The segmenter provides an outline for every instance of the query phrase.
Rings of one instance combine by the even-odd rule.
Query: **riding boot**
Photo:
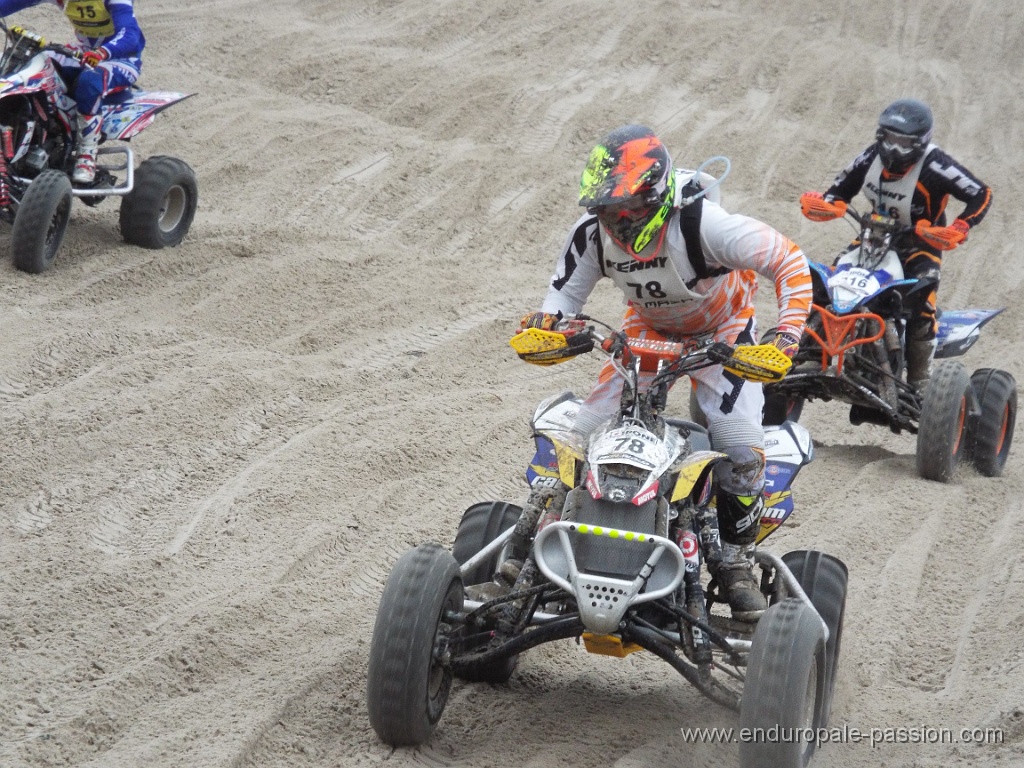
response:
[[[102,118],[98,115],[79,115],[79,130],[78,157],[71,181],[76,184],[91,184],[95,178],[96,170],[96,155],[101,134]]]
[[[927,384],[931,374],[932,361],[937,344],[935,338],[927,340],[908,338],[906,344],[906,371],[907,383],[918,392],[922,392]]]
[[[733,618],[740,621],[755,621],[767,610],[767,601],[761,590],[753,569],[753,556],[756,544],[739,545],[722,542],[722,561],[718,563],[714,573],[722,592],[728,601]]]

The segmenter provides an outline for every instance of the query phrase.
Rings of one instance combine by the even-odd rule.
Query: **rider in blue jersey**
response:
[[[78,106],[79,124],[78,157],[72,179],[75,184],[91,184],[95,178],[97,149],[101,136],[100,108],[106,95],[130,88],[140,75],[145,38],[135,18],[132,0],[0,0],[0,18],[42,3],[52,3],[62,10],[74,28],[76,39],[70,46],[82,52],[81,60],[54,54],[54,59]]]

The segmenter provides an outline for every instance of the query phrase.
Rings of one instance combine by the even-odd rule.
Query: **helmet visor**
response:
[[[661,206],[657,204],[652,205],[643,199],[633,198],[620,204],[589,207],[588,211],[597,215],[599,221],[617,242],[633,245],[638,237],[655,216]]]

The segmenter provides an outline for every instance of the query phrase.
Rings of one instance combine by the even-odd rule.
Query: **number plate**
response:
[[[668,461],[668,453],[662,441],[646,430],[635,427],[621,427],[602,434],[595,442],[590,452],[593,463],[621,463],[649,470],[665,465]]]

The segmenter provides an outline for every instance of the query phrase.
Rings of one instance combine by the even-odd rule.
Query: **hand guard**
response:
[[[540,312],[534,312],[523,316],[520,321],[520,329],[536,328],[543,330],[554,330],[557,324],[561,318],[561,314],[551,314]]]
[[[930,222],[923,220],[918,221],[915,226],[915,235],[932,247],[943,251],[953,249],[966,240],[969,227],[964,221],[957,219],[948,227],[931,226]]]
[[[725,369],[749,381],[764,383],[779,381],[787,374],[792,367],[792,359],[773,344],[743,345],[735,347],[730,358],[722,363]]]
[[[833,201],[825,200],[821,193],[814,191],[802,193],[800,199],[802,215],[813,221],[829,221],[844,216],[847,209],[847,203],[841,200]]]
[[[783,332],[778,332],[772,342],[772,345],[782,351],[788,358],[793,359],[799,348],[799,339],[789,333]]]
[[[594,347],[593,339],[589,334],[574,332],[560,332],[531,328],[526,328],[511,339],[510,344],[523,361],[538,365],[551,365],[563,362],[574,357],[591,351]]]
[[[83,52],[81,59],[83,65],[89,68],[93,68],[99,63],[110,58],[110,54],[103,48],[102,47]]]

